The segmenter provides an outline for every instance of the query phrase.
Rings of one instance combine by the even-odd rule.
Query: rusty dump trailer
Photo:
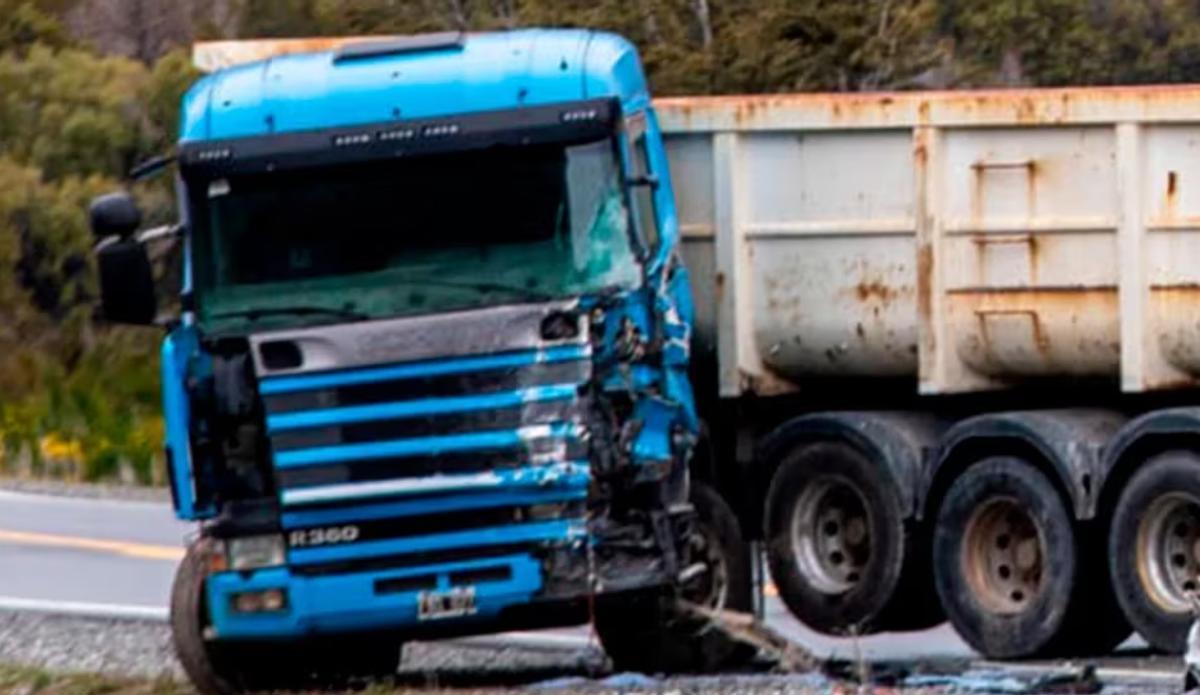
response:
[[[908,629],[937,623],[945,614],[972,646],[993,657],[1106,652],[1136,629],[1153,647],[1182,651],[1200,559],[1200,407],[1200,249],[1200,86],[967,92],[688,98],[657,100],[696,304],[696,375],[716,453],[711,472],[741,505],[747,533],[762,531],[774,580],[789,608],[809,626],[828,632]]]

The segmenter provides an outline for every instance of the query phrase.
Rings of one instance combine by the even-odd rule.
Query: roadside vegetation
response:
[[[87,674],[59,674],[31,667],[0,665],[0,693],[30,695],[102,695],[106,694],[141,695],[190,695],[194,692],[183,683],[168,679],[130,679]]]
[[[163,427],[158,411],[155,330],[114,329],[95,322],[96,281],[84,211],[91,196],[115,188],[133,164],[171,148],[181,91],[195,78],[186,49],[195,39],[499,29],[531,25],[582,26],[619,31],[639,45],[656,95],[1200,81],[1200,4],[1187,0],[540,0],[0,0],[0,473],[25,477],[160,484],[164,478],[159,444]],[[135,186],[151,225],[170,220],[170,176]],[[161,261],[164,274],[174,267],[170,257]]]

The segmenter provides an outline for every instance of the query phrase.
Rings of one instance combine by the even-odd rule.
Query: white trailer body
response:
[[[891,630],[930,625],[944,612],[971,645],[991,657],[1103,653],[1135,629],[1158,649],[1180,651],[1191,620],[1190,600],[1200,586],[1200,407],[1200,294],[1200,86],[1142,87],[660,99],[655,104],[664,135],[697,310],[694,357],[718,404],[709,431],[737,442],[718,450],[739,463],[724,489],[742,500],[744,526],[761,533],[780,594],[799,619],[824,632]]]
[[[692,98],[658,100],[699,312],[699,348],[718,352],[722,396],[802,390],[806,377],[913,375],[922,393],[937,394],[1002,389],[1045,377],[1109,377],[1129,392],[1196,386],[1200,371],[1200,87],[1187,86],[966,92]]]

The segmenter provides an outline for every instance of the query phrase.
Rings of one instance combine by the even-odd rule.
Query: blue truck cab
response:
[[[731,512],[716,493],[688,478],[701,429],[688,377],[691,303],[665,153],[636,49],[617,35],[579,30],[523,30],[480,35],[446,34],[355,40],[326,51],[279,56],[202,77],[185,96],[175,163],[184,267],[178,316],[166,322],[161,368],[168,468],[176,513],[201,529],[179,571],[172,602],[173,633],[185,669],[202,692],[228,692],[301,683],[337,674],[394,672],[400,645],[407,640],[594,622],[617,666],[659,671],[716,668],[741,651],[678,609],[681,598],[715,607],[748,608],[748,566]],[[104,312],[110,320],[137,324],[155,321],[154,278],[137,212],[126,193],[97,198],[92,207]]]

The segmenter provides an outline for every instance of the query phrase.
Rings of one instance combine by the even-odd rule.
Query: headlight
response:
[[[285,547],[282,535],[273,534],[269,535],[251,536],[231,539],[227,543],[227,553],[230,570],[248,570],[283,565],[285,561]]]

